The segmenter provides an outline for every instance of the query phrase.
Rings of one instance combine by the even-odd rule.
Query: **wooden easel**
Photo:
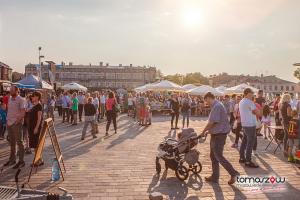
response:
[[[62,170],[61,163],[63,166],[64,172],[66,172],[62,154],[60,148],[56,134],[55,127],[54,129],[54,124],[52,118],[47,118],[49,119],[44,120],[42,129],[40,134],[38,146],[32,164],[30,172],[28,179],[28,183],[29,182],[32,174],[33,168],[35,167],[37,173],[38,163],[42,158],[42,154],[44,147],[46,136],[47,132],[49,134],[51,141],[52,146],[55,153],[56,158],[59,164],[59,166],[62,178],[64,181],[64,176]]]

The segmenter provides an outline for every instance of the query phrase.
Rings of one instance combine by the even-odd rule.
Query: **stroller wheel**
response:
[[[195,174],[197,174],[201,172],[202,170],[202,163],[201,165],[200,161],[196,161],[198,162],[196,164],[192,166],[192,172]]]
[[[159,159],[157,156],[156,161],[156,171],[158,175],[160,174],[161,170],[161,165],[159,161]]]
[[[188,170],[185,166],[181,165],[179,165],[175,171],[175,174],[178,179],[182,181],[186,180],[188,178],[189,174]]]

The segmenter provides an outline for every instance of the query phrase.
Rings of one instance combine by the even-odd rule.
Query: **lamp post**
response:
[[[39,65],[38,76],[41,81],[42,79],[42,70],[41,67],[42,69],[41,62],[41,58],[44,58],[43,54],[42,56],[41,53],[42,47],[40,46],[39,45],[38,50],[39,58],[38,56],[39,60]]]

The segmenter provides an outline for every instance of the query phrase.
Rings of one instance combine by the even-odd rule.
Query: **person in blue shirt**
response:
[[[7,115],[6,111],[5,107],[6,109],[5,103],[4,105],[1,101],[0,110],[0,140],[3,140],[4,138],[4,134],[6,130],[6,117]]]
[[[203,136],[209,132],[211,136],[210,145],[210,156],[212,164],[212,175],[208,177],[204,177],[206,182],[211,182],[218,183],[220,172],[219,165],[221,164],[231,176],[230,180],[228,182],[229,185],[232,185],[236,180],[236,178],[239,174],[233,167],[229,161],[223,156],[224,145],[225,145],[227,135],[231,129],[228,116],[226,109],[222,103],[215,99],[215,97],[212,93],[208,92],[204,97],[204,99],[208,104],[212,108],[209,116],[208,122],[201,134]]]

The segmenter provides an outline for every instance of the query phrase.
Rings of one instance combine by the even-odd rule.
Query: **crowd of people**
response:
[[[20,96],[18,87],[12,86],[10,92],[1,99],[0,114],[0,139],[4,139],[5,132],[7,130],[11,147],[11,152],[9,160],[4,166],[14,165],[15,168],[24,166],[24,153],[31,153],[31,149],[37,148],[43,117],[50,117],[57,122],[59,119],[63,123],[67,123],[75,126],[80,122],[84,121],[81,139],[85,139],[88,127],[90,126],[92,137],[96,138],[99,132],[98,123],[106,117],[105,135],[109,135],[110,125],[113,124],[114,133],[117,134],[117,115],[121,112],[125,112],[137,122],[140,126],[147,126],[151,125],[152,112],[156,111],[167,110],[170,114],[170,129],[188,128],[190,125],[190,117],[195,115],[206,116],[209,114],[209,118],[213,123],[206,127],[204,131],[220,132],[223,134],[231,132],[235,133],[235,140],[232,146],[234,148],[239,148],[240,156],[240,163],[245,163],[245,166],[255,168],[259,166],[252,161],[252,154],[257,154],[257,137],[262,136],[266,139],[271,138],[269,127],[274,121],[276,126],[283,126],[283,133],[279,132],[275,133],[275,139],[278,140],[282,139],[284,150],[284,155],[288,157],[288,161],[293,162],[293,148],[299,149],[299,130],[298,119],[300,111],[300,103],[291,94],[285,93],[281,95],[279,94],[271,101],[266,101],[262,89],[256,95],[251,89],[247,88],[242,95],[235,94],[222,97],[215,97],[211,93],[203,97],[192,97],[188,94],[184,93],[166,92],[153,92],[117,94],[110,90],[91,92],[70,92],[68,91],[56,94],[49,94],[46,102],[41,102],[42,97],[41,93],[36,91],[29,94],[24,98]],[[218,122],[225,123],[227,119],[231,130],[227,130],[228,126],[223,124],[218,128]],[[19,160],[16,164],[16,146],[18,146],[18,152]],[[232,175],[237,173],[234,170],[228,169]],[[230,168],[230,165],[223,159],[226,167]],[[221,106],[226,115],[220,114]],[[182,121],[181,127],[178,123],[181,115]],[[59,117],[55,117],[56,109]],[[43,164],[42,159],[39,164]]]
[[[0,115],[0,140],[4,140],[6,131],[7,129],[7,134],[6,138],[10,145],[10,155],[9,159],[4,165],[4,167],[14,165],[13,168],[16,169],[25,166],[24,158],[24,154],[31,154],[32,149],[36,150],[38,145],[43,119],[50,117],[57,122],[61,116],[62,120],[62,123],[68,123],[73,125],[77,125],[78,121],[84,121],[81,140],[85,139],[88,126],[91,125],[91,133],[93,138],[97,138],[96,134],[99,133],[98,122],[106,116],[107,117],[106,130],[106,136],[108,136],[110,125],[113,122],[114,132],[116,135],[117,131],[117,114],[120,110],[119,104],[115,95],[112,91],[88,93],[84,94],[81,92],[66,92],[57,95],[53,94],[49,94],[46,102],[42,102],[42,93],[38,91],[31,92],[22,97],[19,88],[15,86],[11,86],[10,92],[1,98]],[[38,166],[45,164],[42,159],[35,164]],[[56,109],[59,117],[54,117]],[[16,154],[18,157],[18,162],[17,162]]]

